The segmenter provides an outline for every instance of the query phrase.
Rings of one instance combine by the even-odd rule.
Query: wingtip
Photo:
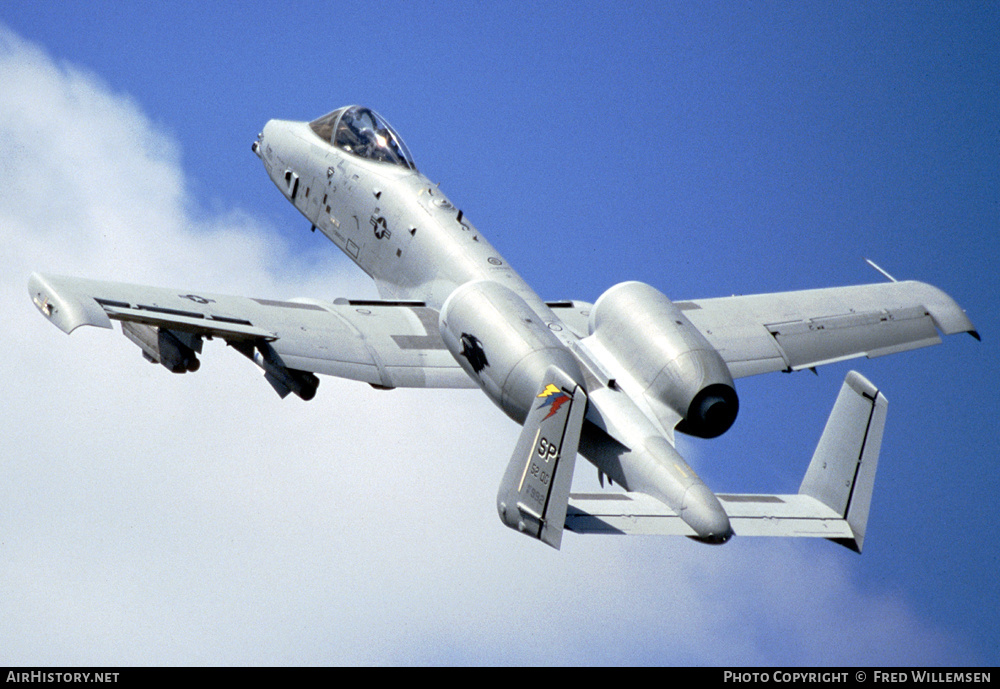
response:
[[[106,313],[94,299],[87,295],[76,292],[71,285],[73,279],[48,276],[33,272],[29,278],[28,286],[31,299],[42,314],[65,333],[69,334],[82,325],[91,325],[104,328],[112,328],[111,323]]]

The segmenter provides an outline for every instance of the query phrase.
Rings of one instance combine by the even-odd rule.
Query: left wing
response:
[[[719,352],[734,378],[781,370],[793,371],[863,356],[871,358],[941,343],[938,330],[945,334],[968,332],[979,339],[972,323],[955,301],[940,289],[921,282],[906,281],[854,286],[675,302],[679,309]]]
[[[176,372],[195,369],[203,338],[221,338],[263,368],[267,379],[283,397],[291,390],[308,399],[315,391],[317,373],[366,382],[378,388],[410,387],[467,388],[476,386],[450,354],[440,336],[437,311],[419,302],[361,301],[338,300],[334,303],[312,300],[278,301],[35,274],[29,280],[29,293],[40,311],[67,334],[83,324],[111,328],[111,320],[121,321],[124,334],[141,348],[146,357]]]

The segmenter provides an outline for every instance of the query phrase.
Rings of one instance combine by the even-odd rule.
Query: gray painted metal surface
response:
[[[545,373],[498,491],[497,506],[501,521],[509,527],[536,538],[555,548],[560,547],[579,442],[584,421],[587,400],[585,392],[575,381],[556,366],[551,366]]]

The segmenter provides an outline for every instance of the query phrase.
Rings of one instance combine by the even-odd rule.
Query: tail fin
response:
[[[846,377],[823,433],[800,487],[799,494],[813,497],[844,517],[854,537],[830,539],[858,552],[862,550],[887,410],[887,400],[871,382],[852,370]]]
[[[560,549],[573,473],[587,401],[586,393],[564,372],[554,366],[549,368],[524,424],[522,432],[501,484],[497,498],[497,507],[502,521],[508,526]]]

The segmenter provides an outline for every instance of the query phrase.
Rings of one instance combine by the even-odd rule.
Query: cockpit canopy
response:
[[[354,155],[370,160],[395,164],[411,170],[416,170],[412,157],[402,140],[382,117],[370,109],[360,106],[348,106],[334,111],[310,123],[312,130],[324,141]]]

